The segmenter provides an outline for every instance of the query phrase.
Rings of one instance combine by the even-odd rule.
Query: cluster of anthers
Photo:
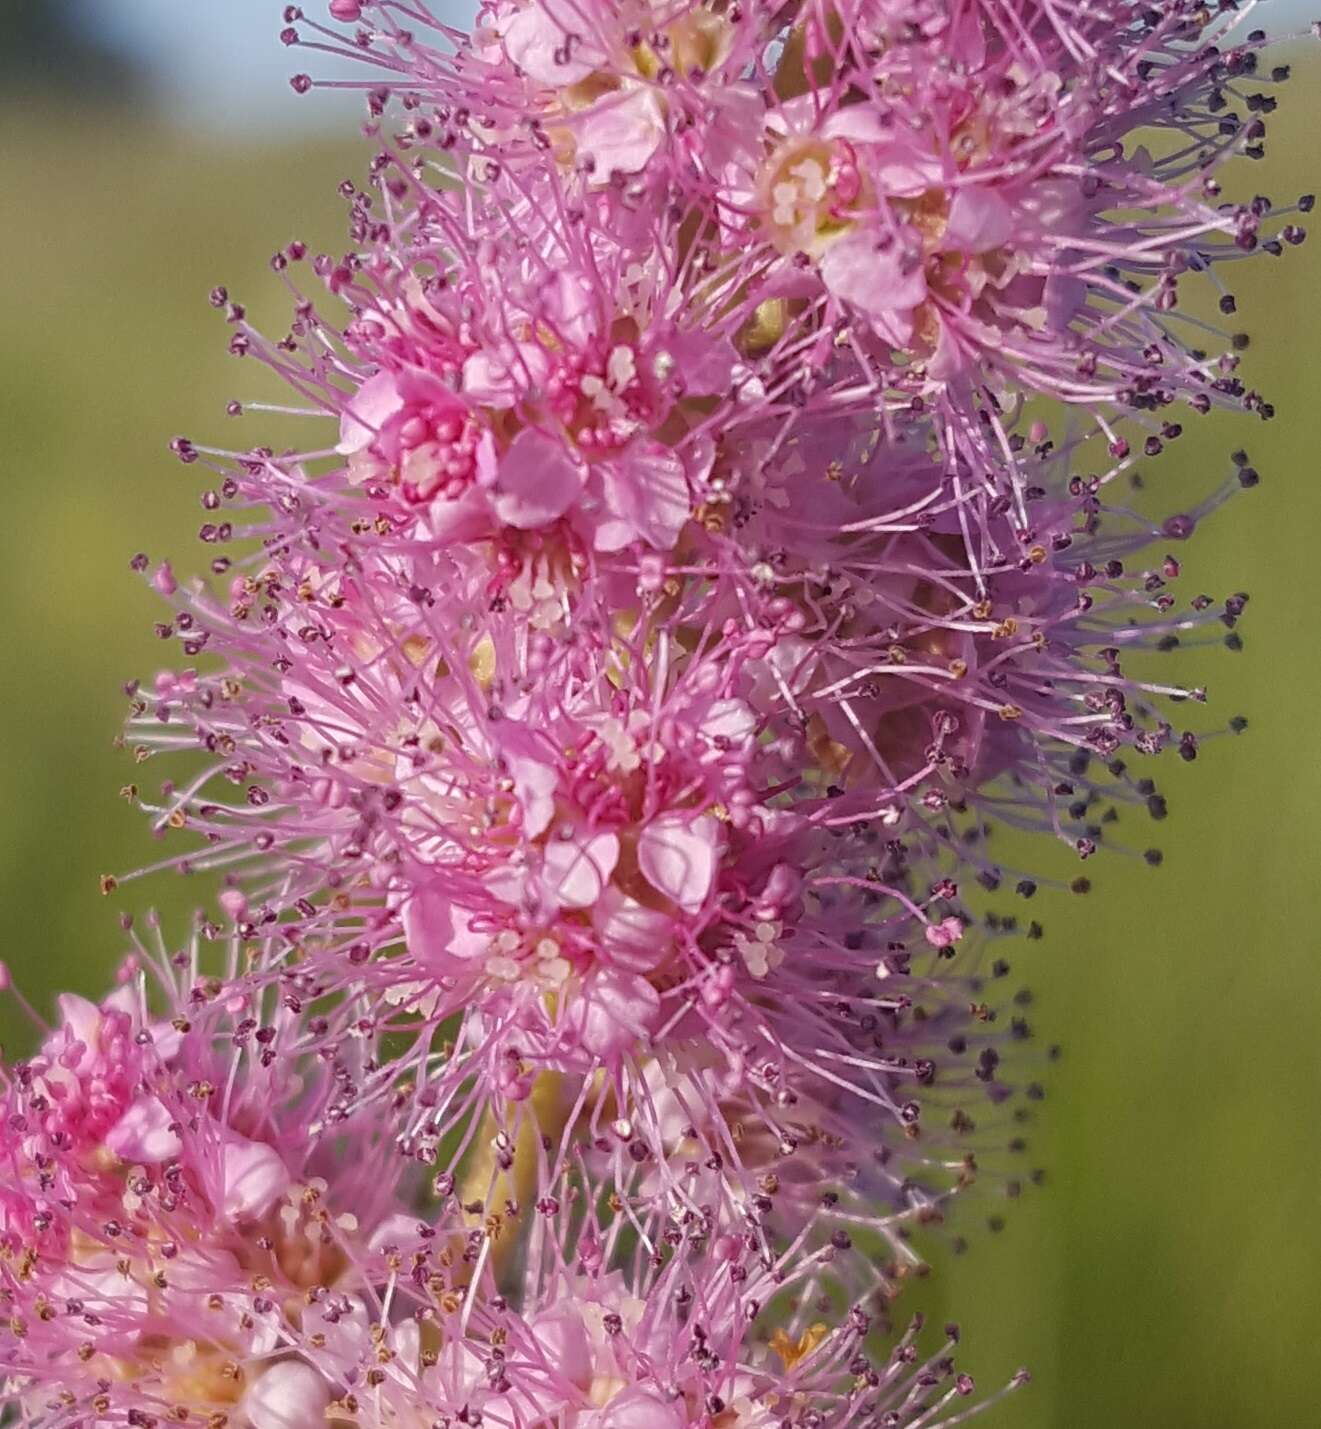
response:
[[[1017,1194],[1042,1063],[996,944],[1020,925],[987,901],[1050,881],[998,858],[997,828],[1056,840],[1088,859],[1126,806],[1163,818],[1155,757],[1200,749],[1185,713],[1202,688],[1156,677],[1151,658],[1235,626],[1247,597],[1180,593],[1178,547],[1256,472],[1241,451],[1199,503],[1153,517],[1126,490],[1181,431],[1217,406],[1273,415],[1239,375],[1231,265],[1302,241],[1296,205],[1221,195],[1224,161],[1259,155],[1278,82],[1247,4],[1069,0],[486,0],[470,34],[441,23],[421,0],[330,0],[326,14],[286,10],[285,43],[360,63],[376,154],[366,188],[349,187],[352,250],[338,259],[292,244],[273,259],[296,304],[288,335],[271,342],[219,288],[234,353],[282,376],[313,437],[232,451],[176,439],[176,455],[209,471],[206,580],[134,560],[172,610],[157,629],[183,660],[130,694],[136,757],[178,756],[157,792],[131,790],[176,851],[160,865],[215,877],[215,902],[182,952],[134,925],[116,991],[99,1004],[67,996],[34,1057],[6,1073],[0,1271],[8,1422],[45,1429],[192,1424],[277,1429],[938,1429],[987,1405],[918,1324],[895,1339],[890,1310],[935,1226],[958,1219],[972,1183]],[[325,295],[294,283],[308,264]]]

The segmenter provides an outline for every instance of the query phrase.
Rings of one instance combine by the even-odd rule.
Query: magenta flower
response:
[[[910,895],[903,860],[892,860],[892,881],[840,858],[836,839],[866,824],[809,790],[798,798],[782,740],[768,739],[753,704],[768,641],[760,634],[689,655],[671,633],[646,627],[593,653],[586,637],[559,650],[548,635],[525,647],[517,621],[468,621],[429,602],[372,601],[363,586],[314,582],[328,591],[336,635],[304,643],[310,659],[287,660],[270,706],[290,714],[254,745],[220,680],[169,694],[158,715],[182,701],[231,770],[237,757],[268,774],[240,806],[219,803],[200,785],[185,792],[188,821],[209,832],[218,863],[254,854],[261,883],[226,896],[227,911],[242,935],[257,938],[280,906],[298,921],[278,924],[254,975],[284,980],[290,947],[297,944],[311,995],[345,994],[332,1019],[345,1033],[362,1016],[362,993],[373,1018],[413,1034],[413,1050],[393,1071],[414,1083],[420,1114],[401,1134],[437,1142],[492,1101],[503,1107],[532,1097],[543,1073],[566,1077],[563,1116],[595,1125],[608,1109],[637,1127],[618,1143],[664,1159],[670,1153],[657,1098],[655,1055],[702,1047],[715,1079],[699,1078],[707,1126],[724,1125],[718,1098],[789,1093],[835,1104],[842,1125],[868,1107],[878,1135],[904,1139],[919,1113],[903,1084],[922,1079],[943,1018],[919,1030],[912,1058],[866,1052],[867,1018],[902,1016],[912,999],[897,950],[950,918],[926,913],[922,904],[955,891]],[[328,674],[319,651],[338,642],[353,662]],[[437,1058],[432,1038],[462,1019],[449,1051]],[[855,1008],[842,1025],[824,998]],[[842,1076],[834,1060],[846,1056],[858,1076]]]
[[[370,191],[349,190],[351,253],[310,259],[321,297],[293,278],[304,244],[275,256],[295,302],[290,332],[271,342],[219,288],[234,355],[262,361],[297,395],[273,410],[308,419],[296,447],[229,450],[176,438],[175,454],[208,470],[209,581],[134,559],[172,614],[156,628],[184,659],[130,693],[136,758],[187,752],[196,762],[141,797],[174,870],[220,877],[186,951],[138,935],[115,992],[98,1005],[68,994],[35,1057],[6,1073],[0,1262],[8,1409],[20,1424],[402,1429],[478,1423],[510,1429],[946,1429],[984,1408],[945,1347],[923,1359],[913,1329],[878,1351],[906,1274],[923,1266],[919,1229],[959,1220],[974,1181],[1017,1196],[1042,1060],[996,944],[1018,924],[966,888],[1034,895],[1038,874],[995,861],[994,825],[1050,834],[1089,858],[1127,803],[1164,817],[1151,759],[1200,752],[1184,712],[1205,690],[1128,658],[1202,644],[1217,622],[1233,631],[1248,597],[1180,596],[1178,546],[1256,473],[1247,458],[1199,503],[1157,522],[1129,509],[1116,486],[1215,404],[1272,412],[1238,377],[1236,345],[1179,310],[1198,285],[1233,313],[1222,264],[1305,236],[1267,201],[1222,202],[1223,161],[1258,152],[1270,96],[1249,90],[1265,39],[1193,3],[865,0],[793,5],[499,0],[465,36],[412,0],[329,0],[327,24],[289,6],[283,40],[362,61],[376,153]]]
[[[364,5],[348,54],[375,62],[425,114],[406,141],[409,151],[434,145],[467,158],[473,181],[501,194],[525,195],[552,175],[562,209],[602,214],[615,235],[648,204],[669,204],[710,247],[694,282],[733,264],[763,299],[739,346],[795,363],[814,332],[837,343],[836,359],[800,374],[816,400],[834,410],[844,398],[895,421],[914,410],[937,413],[934,434],[947,458],[1003,468],[1020,504],[1024,483],[1006,449],[1015,391],[1084,406],[1120,454],[1132,444],[1117,423],[1160,436],[1153,414],[1181,401],[1196,413],[1227,402],[1269,415],[1269,404],[1239,381],[1229,343],[1208,356],[1200,328],[1181,338],[1180,298],[1217,264],[1303,240],[1290,208],[1220,203],[1219,167],[1232,155],[1259,153],[1272,96],[1250,92],[1245,115],[1230,110],[1225,94],[1256,78],[1263,33],[1243,33],[1240,16],[1185,3],[1159,8],[1118,0],[1064,16],[1049,6],[926,3],[715,7],[527,2],[486,6],[471,41],[430,20],[425,6]],[[1234,311],[1233,295],[1212,279],[1224,313]],[[345,48],[333,31],[321,30],[320,46]]]
[[[358,356],[378,370],[343,407],[339,453],[348,457],[348,480],[382,499],[409,533],[439,544],[502,539],[513,543],[561,523],[561,538],[608,555],[639,542],[658,550],[672,550],[707,481],[715,455],[707,397],[726,398],[733,380],[735,353],[729,338],[678,322],[664,270],[657,264],[651,280],[607,271],[606,264],[639,266],[626,249],[590,256],[577,247],[557,264],[549,253],[534,259],[481,242],[473,245],[471,270],[450,276],[442,293],[415,285],[361,313],[346,334]]]
[[[632,1257],[626,1268],[608,1269],[618,1250],[616,1229],[588,1221],[576,1229],[547,1202],[541,1211],[534,1249],[493,1296],[484,1267],[459,1295],[449,1289],[464,1278],[424,1250],[419,1262],[424,1270],[402,1294],[413,1315],[362,1335],[362,1361],[346,1372],[341,1361],[325,1369],[351,1387],[332,1406],[353,1423],[395,1426],[426,1425],[439,1413],[514,1429],[777,1429],[786,1422],[836,1427],[872,1421],[900,1429],[910,1425],[949,1426],[978,1411],[972,1379],[956,1373],[950,1356],[957,1330],[939,1353],[924,1361],[913,1344],[921,1322],[915,1323],[884,1362],[872,1363],[865,1350],[868,1317],[856,1308],[833,1325],[811,1318],[811,1269],[762,1268],[738,1235],[720,1234],[699,1220],[666,1231],[654,1254]]]
[[[417,1239],[418,1225],[399,1198],[401,1162],[379,1163],[379,1125],[343,1110],[334,1078],[283,1053],[293,1028],[286,1014],[268,1024],[201,1005],[162,1024],[144,1017],[145,987],[134,977],[100,1007],[71,996],[61,999],[61,1019],[34,1060],[12,1069],[6,1094],[5,1155],[11,1174],[2,1206],[0,1282],[8,1313],[4,1360],[11,1402],[24,1423],[149,1423],[182,1418],[311,1429],[322,1422],[330,1391],[295,1352],[307,1306],[351,1290],[361,1295],[390,1278],[383,1246]]]

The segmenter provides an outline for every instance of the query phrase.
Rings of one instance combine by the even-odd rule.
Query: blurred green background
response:
[[[911,1304],[964,1323],[966,1359],[985,1389],[1027,1363],[1035,1382],[986,1422],[1029,1429],[1321,1424],[1312,1345],[1321,1315],[1321,1227],[1314,1202],[1321,1179],[1321,862],[1315,831],[1321,762],[1310,744],[1321,686],[1315,595],[1321,527],[1321,321],[1319,237],[1278,263],[1267,256],[1234,270],[1249,378],[1277,404],[1276,423],[1222,417],[1197,425],[1147,475],[1167,511],[1228,472],[1227,451],[1245,445],[1264,479],[1182,547],[1188,590],[1251,592],[1241,654],[1211,647],[1180,664],[1211,689],[1210,721],[1248,715],[1246,735],[1209,741],[1195,765],[1165,764],[1172,818],[1158,830],[1167,861],[1159,871],[1117,856],[1094,860],[1089,898],[1042,892],[1030,909],[1048,928],[1044,942],[1019,946],[1014,969],[1035,989],[1040,1037],[1065,1044],[1039,1119],[1032,1159],[1050,1168],[1046,1189],[1026,1193],[997,1237],[977,1232],[985,1207],[962,1223],[974,1246],[912,1292]],[[203,889],[167,878],[101,898],[97,876],[148,862],[158,850],[116,790],[144,774],[111,745],[123,713],[122,680],[156,669],[155,602],[127,567],[135,550],[199,568],[200,469],[180,466],[165,449],[175,432],[222,443],[231,436],[225,401],[268,391],[257,368],[226,356],[226,327],[205,296],[218,281],[281,331],[286,305],[265,258],[293,236],[335,251],[344,245],[338,180],[361,175],[366,151],[351,131],[281,147],[214,138],[138,113],[129,94],[97,105],[36,92],[0,105],[5,261],[0,271],[0,415],[6,482],[0,561],[8,695],[0,704],[0,890],[7,934],[1,954],[39,1006],[64,986],[96,996],[121,945],[116,911],[156,904],[183,918]],[[1318,186],[1321,55],[1306,53],[1272,121],[1269,160],[1239,167],[1236,184],[1283,200]],[[23,1019],[6,1003],[0,1025],[11,1054],[31,1045]],[[257,441],[255,419],[234,432]]]

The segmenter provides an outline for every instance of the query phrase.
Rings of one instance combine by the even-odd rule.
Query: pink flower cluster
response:
[[[319,17],[288,9],[284,42],[361,62],[377,157],[350,201],[352,251],[312,257],[298,242],[274,256],[295,303],[288,334],[265,338],[220,288],[233,353],[278,373],[313,433],[295,447],[173,447],[207,471],[208,580],[135,559],[171,611],[157,628],[183,661],[130,693],[136,757],[188,753],[142,802],[160,838],[187,843],[159,866],[216,876],[216,906],[181,952],[150,928],[100,1007],[69,996],[35,1057],[8,1072],[0,1257],[10,1409],[22,1425],[568,1429],[938,1429],[982,1408],[948,1354],[890,1334],[890,1308],[929,1235],[977,1180],[1016,1196],[1043,1062],[994,944],[1021,929],[986,896],[1052,882],[997,858],[999,829],[1042,833],[1090,858],[1125,804],[1162,819],[1153,759],[1201,748],[1181,714],[1204,690],[1154,673],[1151,658],[1235,625],[1248,597],[1180,593],[1178,546],[1257,473],[1240,451],[1199,504],[1158,517],[1128,493],[1184,426],[1219,405],[1273,415],[1239,376],[1239,344],[1206,314],[1234,312],[1226,264],[1303,240],[1291,209],[1221,198],[1222,162],[1258,152],[1282,68],[1263,74],[1264,36],[1199,4],[1017,0],[489,0],[466,35],[411,0],[333,0]],[[292,280],[309,260],[324,296]]]

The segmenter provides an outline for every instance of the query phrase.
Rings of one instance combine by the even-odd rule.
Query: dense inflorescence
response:
[[[1273,415],[1241,378],[1227,263],[1302,242],[1294,207],[1222,196],[1224,162],[1258,155],[1283,69],[1233,6],[1015,0],[500,1],[460,33],[413,0],[332,0],[321,17],[287,9],[284,43],[361,62],[376,153],[366,189],[348,185],[352,250],[338,258],[292,243],[272,260],[295,303],[288,334],[267,339],[221,288],[232,353],[278,373],[310,434],[296,447],[173,444],[180,459],[208,470],[205,580],[134,558],[171,611],[157,628],[183,660],[130,693],[136,758],[177,756],[158,793],[138,795],[160,837],[189,843],[158,865],[217,879],[217,905],[182,953],[140,936],[103,1004],[66,998],[36,1057],[8,1073],[1,1259],[11,1411],[30,1426],[179,1423],[557,1429],[938,1429],[984,1406],[948,1354],[892,1333],[891,1307],[923,1244],[979,1180],[1012,1197],[1032,1178],[1026,1138],[1046,1062],[999,944],[1024,928],[985,900],[1059,879],[1001,861],[993,833],[1044,834],[1089,859],[1125,805],[1162,819],[1156,756],[1197,757],[1200,684],[1154,677],[1149,658],[1232,632],[1248,597],[1181,592],[1179,545],[1257,473],[1239,451],[1198,503],[1155,518],[1127,490],[1184,426],[1220,406]]]

